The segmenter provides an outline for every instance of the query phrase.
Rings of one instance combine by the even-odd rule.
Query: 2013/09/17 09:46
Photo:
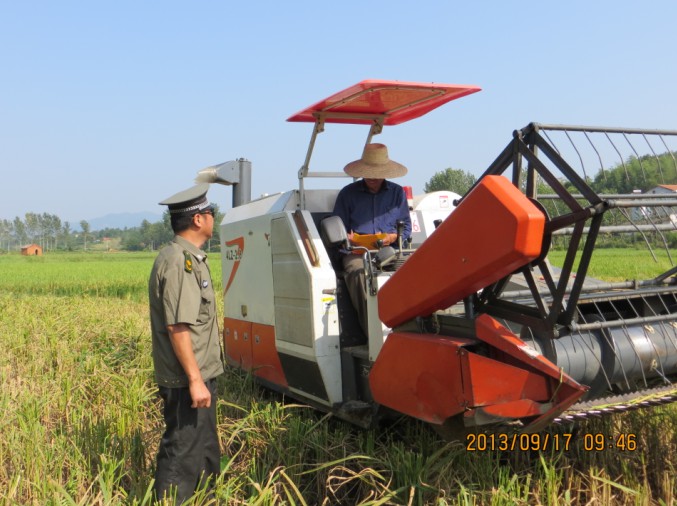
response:
[[[602,433],[591,433],[577,434],[575,438],[573,433],[563,433],[559,434],[541,433],[475,433],[466,435],[466,450],[475,452],[488,451],[545,451],[549,450],[560,451],[567,451],[572,449],[572,441],[582,441],[583,451],[600,451],[614,449],[624,451],[635,451],[637,447],[636,435],[632,433],[623,433],[615,435],[606,435]]]

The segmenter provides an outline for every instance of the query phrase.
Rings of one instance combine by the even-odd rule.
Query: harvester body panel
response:
[[[331,294],[337,285],[334,271],[309,212],[296,210],[296,192],[292,191],[262,199],[234,209],[224,220],[221,226],[223,249],[222,258],[224,282],[225,344],[228,362],[285,389],[296,390],[324,406],[341,402],[341,387],[334,379],[339,376],[339,330],[335,299]],[[328,198],[321,190],[315,199],[319,202]],[[245,328],[247,344],[243,344]]]
[[[454,192],[446,190],[439,190],[413,197],[411,205],[413,209],[411,213],[412,227],[412,247],[417,248],[428,238],[437,227],[436,223],[442,223],[456,207],[456,202],[461,200],[461,196]]]

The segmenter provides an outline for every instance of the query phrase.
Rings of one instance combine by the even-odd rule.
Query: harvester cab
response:
[[[670,255],[668,231],[677,230],[677,199],[668,194],[607,196],[592,190],[588,173],[595,166],[604,177],[611,167],[602,160],[610,153],[619,157],[622,167],[639,162],[639,174],[677,175],[674,153],[677,132],[532,125],[514,132],[512,140],[465,196],[443,191],[421,196],[409,195],[413,242],[376,250],[349,244],[342,221],[331,215],[338,190],[305,188],[307,178],[347,177],[343,172],[313,172],[310,162],[317,137],[331,123],[368,125],[367,144],[386,127],[414,119],[448,102],[481,90],[475,86],[368,80],[356,84],[291,116],[288,121],[312,123],[312,134],[303,165],[298,172],[299,188],[251,200],[241,189],[249,191],[251,163],[242,159],[203,170],[200,179],[235,185],[233,206],[220,225],[224,295],[224,343],[227,362],[269,387],[361,426],[372,426],[384,413],[401,413],[439,427],[488,427],[506,423],[532,432],[550,423],[588,416],[604,403],[607,411],[632,408],[640,395],[648,402],[671,402],[675,394],[671,378],[677,374],[677,287],[674,267],[649,280],[611,283],[591,279],[586,275],[599,237],[630,232],[650,246],[649,234],[659,238]],[[352,248],[362,255],[367,282],[368,336],[360,330],[342,278],[338,251]],[[552,246],[565,253],[561,268],[552,267],[547,257]],[[657,155],[660,142],[667,151]]]

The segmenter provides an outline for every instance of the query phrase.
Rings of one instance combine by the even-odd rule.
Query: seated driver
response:
[[[406,167],[389,159],[387,148],[384,144],[372,143],[365,146],[362,158],[346,165],[344,171],[350,176],[361,179],[345,186],[338,194],[334,207],[333,214],[341,218],[347,230],[349,240],[356,245],[366,245],[361,235],[378,235],[383,246],[389,245],[397,241],[397,221],[403,221],[402,240],[406,241],[411,233],[411,221],[405,193],[401,186],[386,179],[403,176],[407,173]],[[365,279],[362,255],[346,253],[343,257],[344,278],[353,304],[358,314],[359,321],[365,336],[368,336]],[[370,250],[378,247],[375,238],[367,246]]]

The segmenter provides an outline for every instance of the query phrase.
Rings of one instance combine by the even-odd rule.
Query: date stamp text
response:
[[[637,450],[637,436],[632,433],[621,433],[613,435],[608,435],[601,433],[582,433],[578,434],[566,433],[553,434],[545,433],[471,433],[466,436],[466,451],[472,452],[495,451],[567,451],[579,448],[587,452],[597,452],[609,450],[626,451],[631,452]]]

